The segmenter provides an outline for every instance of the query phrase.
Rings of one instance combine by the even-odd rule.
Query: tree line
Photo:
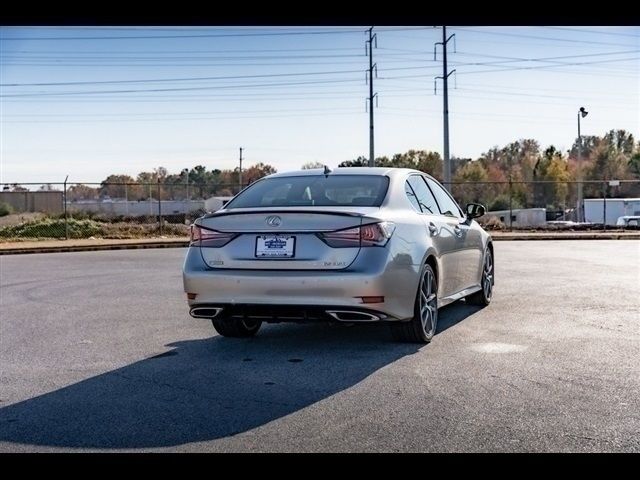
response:
[[[99,187],[93,187],[82,184],[73,185],[69,187],[67,195],[69,201],[102,198],[138,200],[159,199],[165,200],[204,199],[214,196],[231,196],[238,192],[240,182],[239,175],[239,168],[222,170],[218,169],[209,169],[201,164],[189,169],[183,169],[179,174],[170,174],[165,167],[159,167],[150,172],[140,172],[135,178],[129,175],[121,174],[112,174],[102,181]],[[277,172],[273,166],[262,163],[258,163],[242,170],[242,185],[247,185],[265,176]]]
[[[577,198],[577,187],[575,183],[580,178],[579,171],[581,166],[583,180],[607,181],[612,180],[638,180],[639,182],[612,187],[601,183],[584,183],[584,198],[601,198],[604,193],[609,197],[640,197],[640,142],[636,142],[632,134],[624,130],[612,130],[601,136],[582,136],[582,149],[577,139],[568,152],[562,152],[553,145],[543,148],[535,139],[522,139],[501,147],[493,147],[476,159],[466,158],[451,158],[452,194],[462,204],[473,202],[484,203],[491,210],[509,209],[510,199],[512,208],[537,207],[560,209],[575,205]],[[425,150],[410,150],[405,153],[395,155],[390,158],[385,156],[376,158],[375,166],[409,168],[420,170],[431,175],[440,181],[443,180],[443,161],[439,153]],[[364,157],[341,162],[340,167],[366,166],[368,160]]]
[[[459,203],[480,202],[485,204],[492,210],[507,209],[510,201],[513,208],[537,206],[558,209],[575,203],[577,190],[574,182],[578,180],[581,166],[583,180],[640,180],[640,144],[631,133],[624,130],[612,130],[601,136],[583,136],[581,149],[577,139],[569,151],[563,152],[552,145],[544,148],[535,139],[521,139],[502,147],[492,147],[477,158],[452,158],[452,191]],[[66,195],[70,201],[103,198],[139,200],[154,199],[201,199],[213,196],[229,196],[238,192],[239,169],[209,169],[202,164],[178,173],[169,173],[165,167],[159,167],[150,172],[140,172],[136,177],[120,174],[109,175],[98,187],[80,184],[70,186]],[[442,182],[443,160],[438,152],[413,149],[403,153],[375,158],[376,166],[410,168],[426,172]],[[245,186],[262,177],[277,172],[270,164],[258,163],[242,170],[242,182]],[[640,182],[607,188],[606,194],[613,197],[640,196]],[[584,198],[603,196],[603,184],[584,184]],[[367,166],[367,158],[362,156],[341,162],[339,167]],[[309,162],[302,165],[303,169],[323,167],[322,162]],[[543,181],[555,183],[525,183]],[[14,190],[21,189],[16,184]]]

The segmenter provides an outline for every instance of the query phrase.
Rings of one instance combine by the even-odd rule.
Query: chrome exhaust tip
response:
[[[380,316],[365,312],[332,310],[327,310],[326,313],[335,319],[339,321],[346,322],[369,322],[382,320]]]
[[[223,308],[215,307],[195,307],[189,310],[190,315],[195,318],[203,318],[210,319],[214,318],[222,312]]]

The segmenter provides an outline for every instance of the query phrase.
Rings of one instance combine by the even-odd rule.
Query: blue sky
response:
[[[245,166],[264,161],[283,171],[299,168],[304,162],[319,161],[331,166],[369,152],[365,42],[365,27],[164,27],[7,27],[0,29],[0,121],[1,147],[0,182],[56,182],[68,175],[71,182],[99,182],[112,173],[134,174],[162,166],[175,173],[198,164],[219,169],[236,167],[239,147],[244,147]],[[611,129],[625,129],[640,137],[640,27],[447,27],[457,37],[449,45],[449,67],[457,72],[450,77],[450,109],[451,155],[475,158],[491,147],[523,138],[537,138],[542,145],[568,149],[577,135],[577,110],[584,105],[590,114],[582,122],[583,135],[602,134]],[[379,99],[375,112],[376,156],[390,155],[413,148],[442,151],[442,83],[434,96],[434,77],[442,74],[441,50],[433,61],[433,43],[441,40],[442,28],[381,26],[374,29],[378,42],[373,56],[379,71],[373,83]]]

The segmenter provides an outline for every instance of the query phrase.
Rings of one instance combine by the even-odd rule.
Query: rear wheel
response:
[[[429,264],[425,264],[422,272],[414,309],[414,318],[408,322],[396,323],[391,325],[393,335],[396,340],[404,342],[417,343],[429,343],[433,337],[436,330],[438,317],[437,298],[437,282],[435,274],[432,268]]]
[[[222,319],[214,318],[212,321],[214,328],[221,336],[229,337],[244,338],[254,336],[258,331],[262,323],[262,320],[244,319]]]
[[[481,290],[473,294],[466,297],[466,303],[471,305],[486,306],[490,304],[492,296],[492,292],[494,280],[494,264],[491,249],[487,246],[484,257],[482,278],[481,279]]]

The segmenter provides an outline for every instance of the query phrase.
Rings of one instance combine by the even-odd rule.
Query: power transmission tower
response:
[[[373,63],[372,52],[374,40],[377,49],[377,35],[373,33],[373,26],[368,30],[369,38],[365,43],[369,45],[366,51],[369,57],[369,68],[368,72],[369,90],[369,95],[368,99],[369,105],[370,131],[370,142],[368,166],[373,167],[375,162],[374,149],[374,124],[373,101],[375,96],[377,105],[377,93],[373,94],[373,73],[375,68],[376,76],[377,79],[377,65]]]
[[[455,70],[448,72],[447,61],[447,45],[450,40],[456,37],[454,33],[447,38],[446,33],[446,26],[442,26],[442,42],[438,42],[434,44],[434,62],[436,59],[436,51],[437,45],[442,45],[443,49],[443,75],[435,78],[434,82],[439,79],[443,79],[443,127],[444,135],[443,158],[444,170],[443,175],[444,181],[444,185],[447,190],[451,191],[451,166],[449,150],[449,142],[448,99],[448,78]],[[434,91],[435,93],[435,84]],[[454,44],[455,47],[455,39]]]

